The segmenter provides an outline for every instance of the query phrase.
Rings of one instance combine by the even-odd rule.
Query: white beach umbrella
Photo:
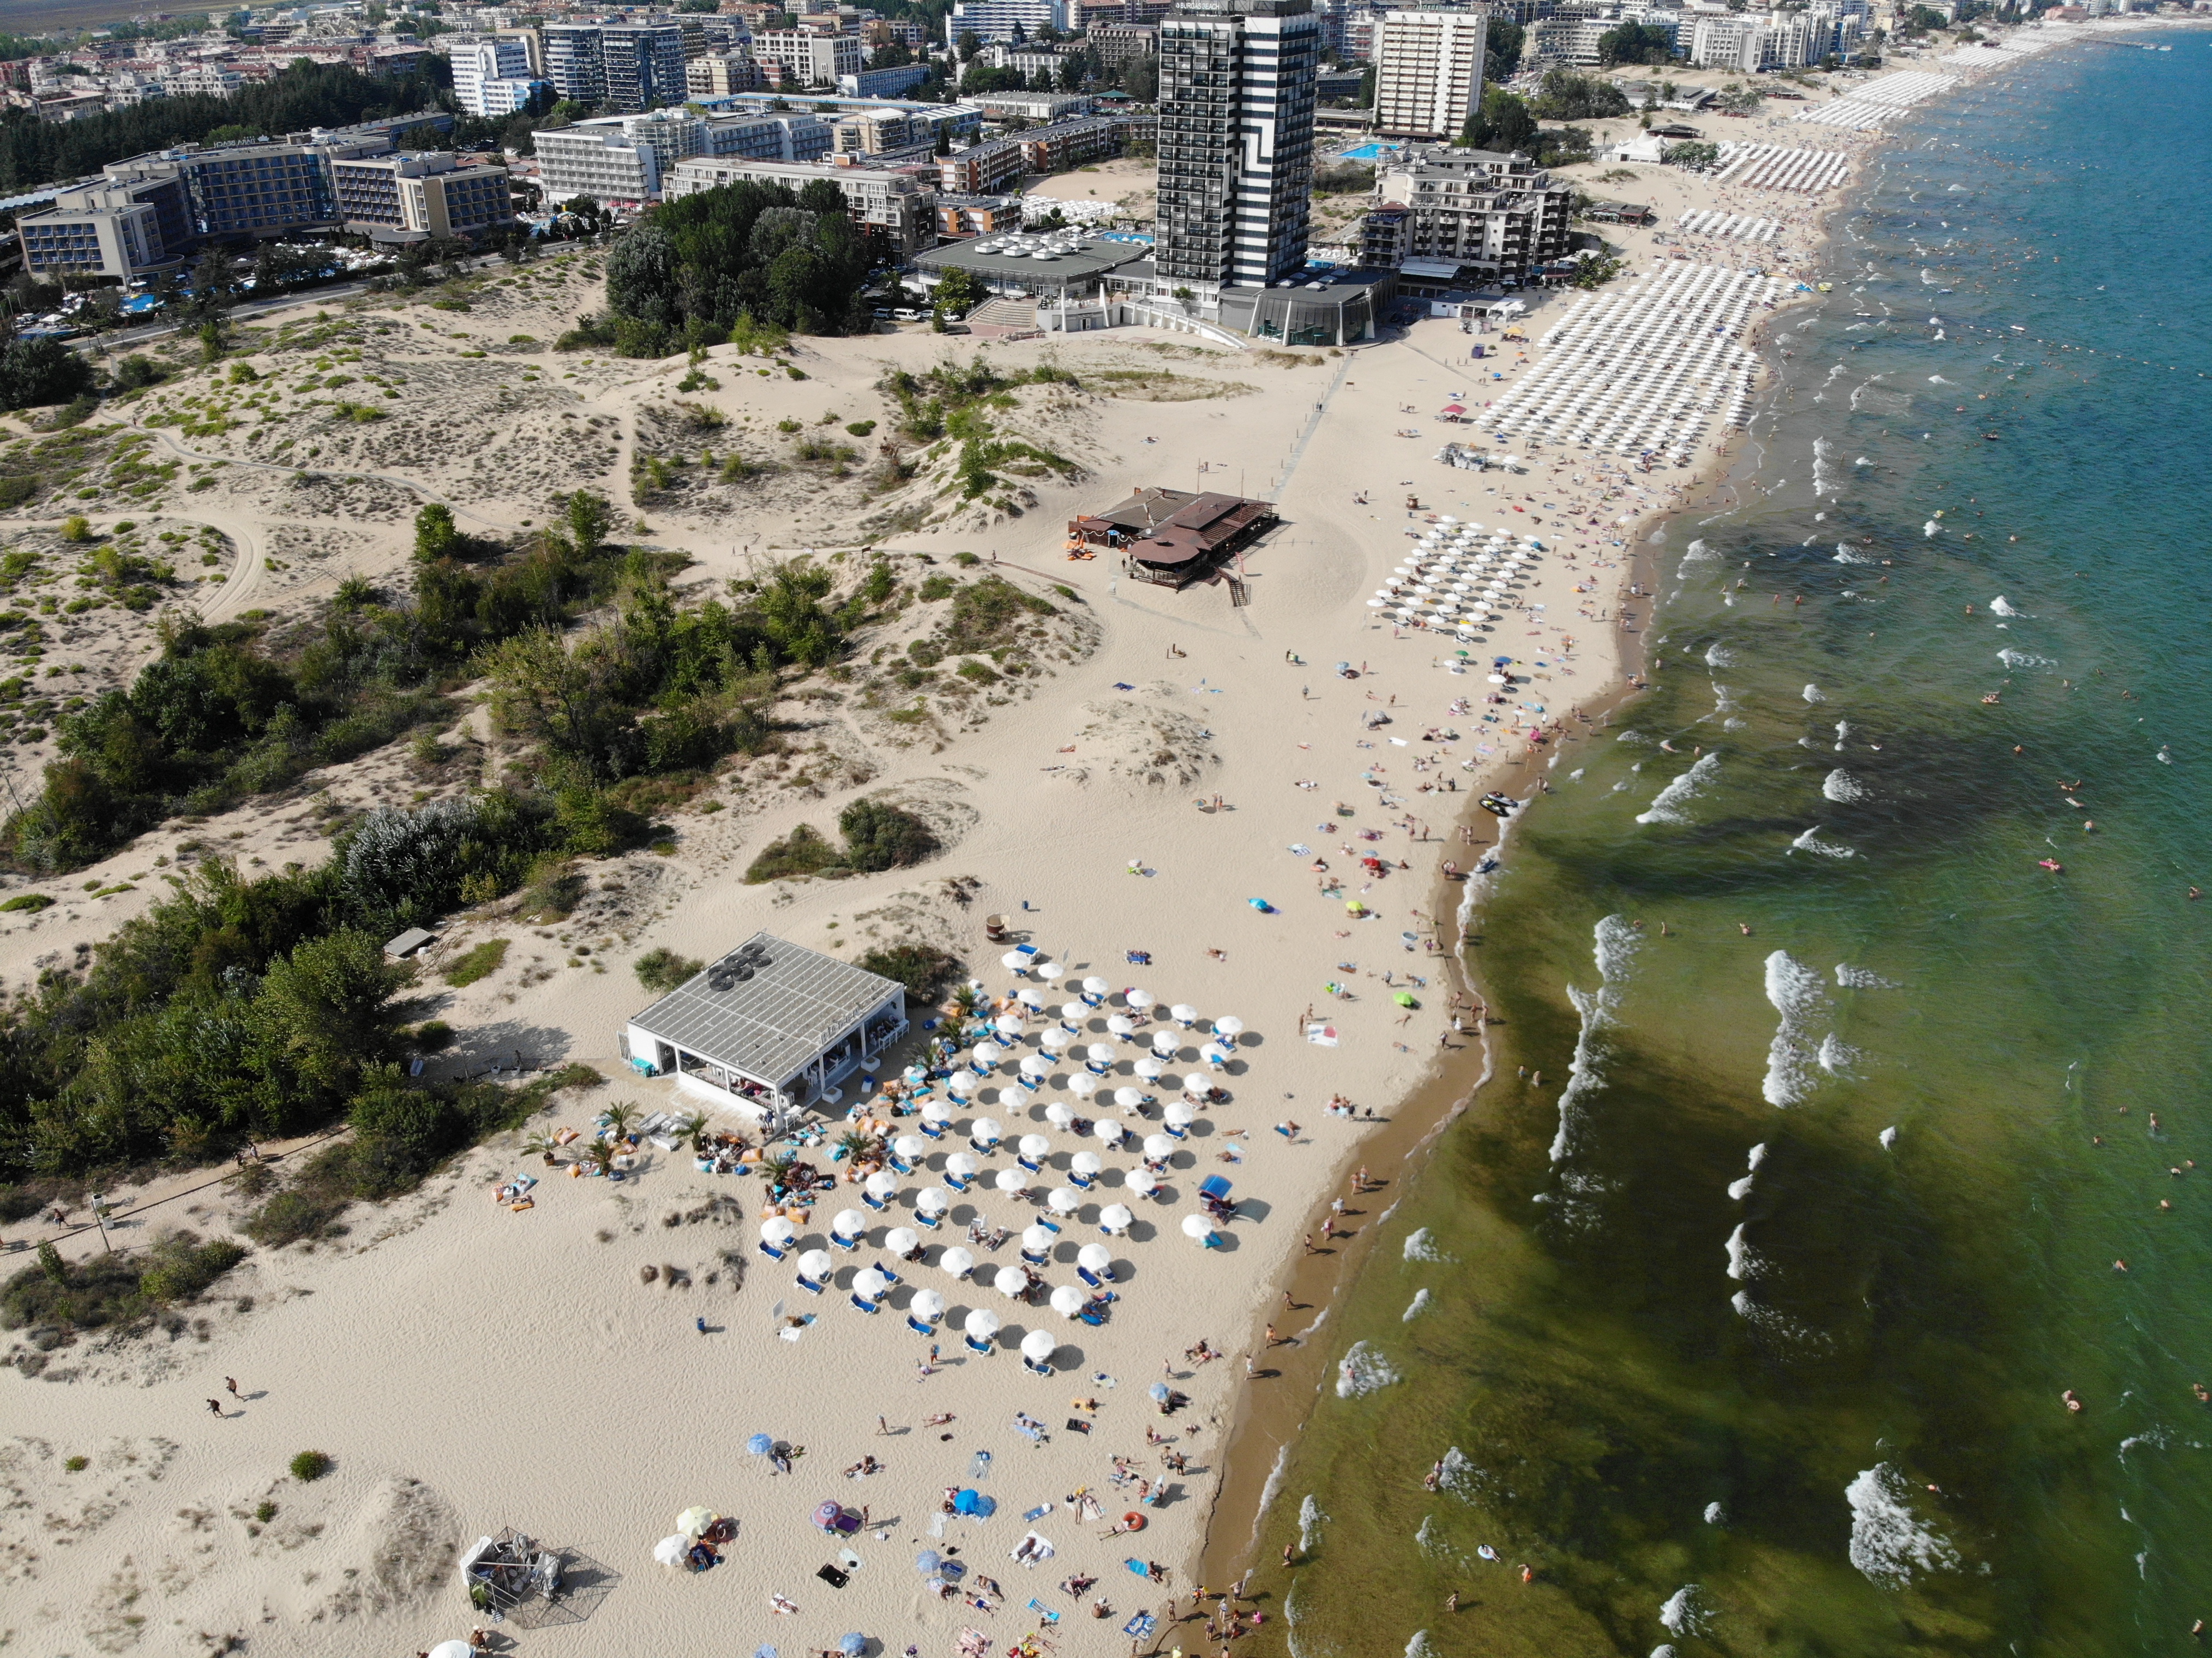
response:
[[[653,1558],[656,1563],[672,1568],[684,1564],[692,1541],[683,1534],[673,1534],[662,1540],[654,1546]],[[430,1651],[439,1658],[455,1658],[452,1649],[457,1649],[459,1655],[470,1655],[470,1649],[465,1642],[456,1640],[443,1643]]]
[[[922,1121],[941,1127],[950,1121],[951,1115],[951,1107],[944,1101],[932,1098],[924,1102],[919,1110]]]
[[[879,1206],[889,1202],[896,1191],[897,1182],[896,1176],[889,1171],[880,1170],[868,1175],[863,1182],[863,1191]]]
[[[1108,981],[1097,975],[1085,976],[1082,982],[1083,992],[1088,996],[1103,997],[1110,993],[1110,986]]]
[[[1096,1095],[1100,1088],[1097,1078],[1086,1072],[1071,1077],[1067,1084],[1070,1091],[1080,1098],[1087,1101]]]
[[[1010,1168],[998,1170],[994,1176],[994,1185],[997,1190],[1011,1194],[1020,1193],[1025,1189],[1026,1182],[1023,1170]]]
[[[1063,1129],[1070,1127],[1073,1121],[1073,1114],[1065,1103],[1055,1101],[1046,1105],[1043,1114],[1047,1121],[1055,1127]]]
[[[1141,1090],[1133,1087],[1124,1086],[1115,1089],[1113,1097],[1117,1107],[1126,1111],[1136,1109],[1142,1106],[1146,1098]]]
[[[988,1117],[979,1117],[973,1120],[969,1126],[969,1135],[971,1141],[983,1146],[995,1145],[1003,1137],[1002,1125],[996,1119]]]
[[[996,1336],[1000,1327],[1000,1321],[997,1315],[987,1309],[978,1309],[969,1312],[964,1320],[963,1328],[967,1335],[975,1341],[988,1343]]]
[[[1012,1266],[1000,1267],[994,1275],[993,1286],[997,1292],[1010,1298],[1019,1298],[1026,1289],[1028,1281],[1027,1275],[1019,1269]]]
[[[1032,964],[1031,970],[1033,976],[1054,986],[1066,975],[1066,969],[1056,962],[1039,961]]]
[[[1213,1029],[1217,1035],[1232,1042],[1246,1029],[1243,1022],[1237,1016],[1224,1016],[1213,1021]]]
[[[1179,1050],[1181,1045],[1179,1036],[1174,1032],[1164,1029],[1155,1031],[1150,1042],[1155,1057],[1164,1060],[1171,1060]]]
[[[1169,1104],[1164,1110],[1164,1121],[1172,1127],[1188,1128],[1195,1120],[1195,1110],[1187,1103],[1179,1101]]]
[[[1157,999],[1148,991],[1139,987],[1129,990],[1125,995],[1125,1001],[1129,1006],[1140,1010],[1148,1010],[1156,1004]]]
[[[884,1241],[884,1248],[896,1256],[902,1258],[910,1254],[920,1245],[920,1234],[913,1228],[899,1227],[890,1230],[886,1234]]]
[[[1043,1054],[1034,1053],[1024,1056],[1020,1062],[1018,1068],[1023,1076],[1038,1084],[1053,1071],[1053,1061]]]
[[[890,1279],[879,1270],[871,1267],[861,1270],[855,1277],[853,1286],[854,1293],[872,1301],[880,1297],[890,1287]]]
[[[1072,1215],[1080,1208],[1081,1194],[1073,1188],[1063,1187],[1053,1189],[1048,1195],[1047,1204],[1057,1215]]]
[[[831,1229],[834,1235],[848,1239],[857,1237],[866,1230],[868,1223],[866,1216],[861,1211],[848,1209],[838,1212],[832,1221]]]
[[[953,1073],[947,1080],[946,1085],[950,1092],[963,1100],[978,1091],[982,1085],[982,1079],[973,1072],[960,1071]]]
[[[1018,977],[1026,973],[1030,963],[1030,957],[1020,951],[1009,951],[1001,956],[1001,965]]]
[[[925,1213],[942,1214],[948,1211],[952,1201],[951,1194],[944,1189],[937,1187],[928,1187],[921,1189],[917,1194],[916,1204],[917,1209]]]
[[[1206,1217],[1194,1213],[1184,1217],[1180,1227],[1185,1236],[1202,1244],[1207,1242],[1212,1236],[1212,1229]]]
[[[1136,1027],[1133,1020],[1125,1015],[1117,1014],[1109,1017],[1106,1022],[1109,1033],[1126,1041],[1133,1035]]]
[[[1079,1151],[1070,1158],[1070,1167],[1072,1174],[1094,1179],[1103,1171],[1103,1161],[1096,1152]]]
[[[1051,1153],[1051,1142],[1048,1137],[1039,1134],[1024,1134],[1018,1142],[1018,1151],[1020,1160],[1033,1170]]]
[[[815,1249],[800,1254],[796,1263],[796,1271],[801,1278],[817,1282],[825,1279],[833,1270],[833,1259],[827,1250]]]
[[[910,1164],[927,1156],[927,1142],[921,1137],[914,1135],[902,1135],[894,1139],[891,1147],[893,1157]]]
[[[979,1172],[980,1165],[976,1157],[966,1152],[955,1152],[946,1159],[945,1174],[958,1181],[971,1179]]]
[[[1051,1228],[1038,1224],[1033,1224],[1023,1230],[1020,1237],[1021,1247],[1024,1253],[1041,1255],[1048,1254],[1058,1236]]]
[[[1145,1081],[1156,1083],[1165,1072],[1165,1064],[1158,1058],[1146,1058],[1137,1061],[1133,1067],[1135,1075]]]
[[[975,1266],[975,1259],[972,1254],[964,1248],[956,1246],[945,1248],[941,1254],[938,1263],[940,1268],[957,1278],[965,1277]]]
[[[1066,1029],[1054,1025],[1042,1032],[1040,1037],[1040,1047],[1054,1055],[1062,1054],[1074,1042],[1074,1036]]]
[[[1111,1046],[1104,1043],[1091,1043],[1086,1048],[1086,1060],[1091,1066],[1103,1068],[1110,1066],[1115,1060],[1115,1051]]]
[[[1103,1245],[1094,1242],[1083,1245],[1078,1252],[1077,1262],[1079,1266],[1095,1275],[1104,1276],[1110,1272],[1112,1262],[1111,1253]]]
[[[1018,1042],[1026,1035],[1025,1023],[1018,1016],[1009,1013],[1000,1016],[993,1023],[998,1036]]]
[[[1086,1004],[1079,1001],[1071,1001],[1061,1005],[1060,1011],[1060,1017],[1069,1029],[1079,1030],[1086,1021],[1091,1010]]]
[[[1062,1284],[1053,1289],[1049,1297],[1049,1303],[1053,1310],[1064,1318],[1072,1319],[1079,1315],[1086,1300],[1081,1290],[1073,1285]]]
[[[1176,1149],[1176,1141],[1165,1133],[1155,1133],[1146,1136],[1142,1146],[1143,1155],[1149,1162],[1164,1162],[1172,1156]]]
[[[798,1229],[794,1223],[784,1217],[774,1217],[764,1222],[762,1227],[762,1241],[772,1247],[781,1249],[786,1248],[796,1239]]]
[[[923,1289],[915,1293],[908,1304],[908,1310],[910,1316],[923,1322],[933,1322],[942,1316],[946,1304],[945,1297],[935,1290]]]
[[[1039,1329],[1030,1331],[1024,1336],[1020,1344],[1020,1351],[1024,1359],[1035,1365],[1042,1366],[1050,1359],[1057,1348],[1058,1343],[1048,1332]]]
[[[1034,986],[1025,986],[1017,992],[1016,999],[1021,1005],[1033,1012],[1041,1012],[1046,1004],[1042,992]]]
[[[1099,1218],[1101,1226],[1110,1233],[1118,1234],[1124,1231],[1133,1224],[1133,1214],[1126,1206],[1116,1204],[1103,1208]]]
[[[1118,1143],[1127,1131],[1124,1124],[1116,1120],[1106,1119],[1099,1121],[1095,1125],[1093,1132],[1096,1137],[1110,1146]]]
[[[1149,1169],[1139,1169],[1130,1172],[1125,1178],[1125,1188],[1138,1198],[1150,1197],[1159,1188],[1160,1181]]]

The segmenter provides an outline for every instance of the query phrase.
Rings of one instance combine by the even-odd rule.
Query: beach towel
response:
[[[1061,1614],[1043,1606],[1038,1600],[1032,1598],[1027,1604],[1029,1609],[1037,1613],[1047,1625],[1056,1625]]]
[[[1141,1611],[1122,1626],[1122,1633],[1134,1641],[1141,1642],[1152,1635],[1157,1625],[1156,1617],[1148,1611]]]
[[[1027,1533],[1019,1544],[1010,1552],[1010,1556],[1027,1567],[1032,1567],[1056,1555],[1055,1546],[1033,1529]]]

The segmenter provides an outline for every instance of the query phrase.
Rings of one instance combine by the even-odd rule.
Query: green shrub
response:
[[[964,568],[973,568],[981,562],[979,556],[971,551],[963,550],[953,555],[953,561],[956,564]]]
[[[440,1052],[451,1045],[454,1034],[451,1024],[441,1020],[428,1020],[418,1028],[415,1034],[415,1045],[418,1052],[427,1054]]]
[[[327,1475],[334,1466],[332,1459],[325,1454],[317,1450],[307,1450],[298,1454],[291,1461],[289,1466],[292,1476],[303,1482],[313,1482]]]
[[[924,579],[918,590],[921,600],[933,602],[950,597],[959,589],[960,584],[951,576],[941,574],[934,574]]]
[[[811,826],[801,823],[786,836],[771,843],[757,855],[743,877],[746,884],[759,884],[772,880],[817,874],[842,865],[844,859],[838,850]]]
[[[787,434],[795,433],[802,429],[801,422],[796,420],[787,418],[778,422],[777,430]]]
[[[0,912],[40,911],[52,905],[56,901],[49,896],[37,893],[26,893],[0,902]]]
[[[71,1473],[81,1472],[89,1466],[89,1458],[82,1455],[73,1455],[65,1459],[64,1465],[65,1470]]]
[[[455,987],[464,987],[487,977],[502,964],[510,943],[507,938],[484,940],[464,954],[444,970],[441,976],[446,983]]]
[[[270,1248],[281,1248],[295,1242],[322,1236],[345,1206],[348,1199],[298,1189],[288,1189],[272,1195],[246,1218],[240,1229],[256,1242]]]
[[[841,814],[838,826],[847,842],[846,862],[857,870],[875,872],[917,863],[937,849],[939,844],[927,823],[916,815],[879,800],[860,799],[850,803]]]
[[[981,660],[969,659],[962,662],[956,671],[961,677],[980,684],[990,684],[999,683],[1000,675]]]
[[[632,965],[641,987],[649,991],[665,993],[677,988],[703,969],[704,962],[682,957],[664,947],[653,950],[637,958]]]
[[[856,966],[891,979],[904,986],[911,996],[924,1003],[930,1001],[944,984],[963,971],[961,962],[945,952],[927,945],[908,944],[875,950],[859,957]]]
[[[875,428],[877,423],[870,419],[848,423],[845,429],[853,436],[864,438],[871,434]]]
[[[0,1327],[18,1328],[29,1325],[52,1324],[85,1329],[134,1323],[164,1306],[192,1302],[246,1254],[244,1247],[228,1238],[203,1242],[192,1233],[181,1231],[161,1238],[141,1255],[101,1254],[78,1264],[65,1263],[50,1246],[41,1246],[38,1265],[23,1268],[0,1287]]]

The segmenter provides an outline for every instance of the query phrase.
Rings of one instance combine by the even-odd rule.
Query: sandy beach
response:
[[[583,275],[539,314],[495,307],[408,348],[465,404],[544,436],[506,470],[466,446],[419,461],[347,452],[354,504],[271,512],[240,437],[167,438],[185,455],[227,460],[220,486],[163,507],[258,550],[278,525],[349,537],[281,571],[242,554],[201,604],[313,604],[346,574],[397,574],[420,499],[450,499],[488,525],[523,525],[575,478],[608,488],[651,544],[687,552],[694,596],[793,552],[888,551],[900,578],[1003,579],[1053,605],[1046,670],[894,721],[832,683],[781,707],[809,744],[727,779],[722,811],[681,815],[674,850],[605,859],[568,921],[538,926],[495,905],[454,919],[424,972],[425,1008],[461,1033],[447,1070],[586,1064],[615,1081],[562,1096],[534,1127],[579,1127],[617,1099],[653,1112],[703,1106],[701,1096],[626,1073],[616,1035],[646,1002],[629,963],[653,947],[711,958],[761,929],[832,955],[914,938],[959,954],[991,999],[1018,989],[981,922],[999,913],[1055,963],[1112,987],[1079,1039],[1102,1041],[1129,987],[1199,1011],[1168,1069],[1219,1084],[1126,1238],[1102,1238],[1097,1218],[1139,1161],[1125,1144],[1037,1269],[1050,1285],[1075,1284],[1078,1244],[1110,1245],[1116,1300],[1096,1327],[952,1277],[938,1260],[976,1221],[1019,1235],[1038,1208],[983,1180],[872,1316],[848,1293],[979,1112],[1051,1139],[1054,1170],[1090,1145],[1045,1125],[1047,1102],[1079,1104],[1060,1064],[1035,1096],[988,1085],[815,1298],[760,1248],[761,1186],[649,1146],[624,1181],[570,1179],[504,1143],[479,1148],[388,1208],[356,1207],[343,1236],[252,1254],[168,1331],[77,1339],[14,1374],[1,1534],[9,1645],[25,1653],[419,1652],[486,1622],[464,1596],[456,1551],[507,1527],[571,1552],[587,1619],[536,1629],[491,1625],[494,1651],[751,1650],[955,1653],[972,1629],[994,1646],[1119,1654],[1131,1639],[1191,1645],[1165,1614],[1243,1569],[1267,1466],[1309,1401],[1330,1299],[1435,1129],[1480,1075],[1480,1030],[1454,960],[1464,873],[1499,845],[1486,792],[1527,799],[1620,698],[1638,667],[1664,520],[1729,489],[1737,456],[1716,425],[1686,467],[1545,444],[1520,471],[1457,471],[1432,457],[1476,430],[1438,419],[1543,368],[1541,338],[1570,296],[1540,295],[1512,341],[1438,318],[1353,351],[1227,353],[1146,332],[986,344],[918,333],[794,343],[805,378],[762,378],[726,347],[707,355],[724,388],[686,395],[768,444],[777,422],[884,418],[884,371],[973,356],[1071,370],[1075,386],[1024,386],[1013,420],[1080,463],[1083,477],[1029,480],[1013,507],[888,519],[838,479],[785,471],[744,495],[630,497],[635,461],[675,416],[680,361],[520,364],[465,355],[572,307]],[[67,902],[0,928],[0,977],[17,987],[143,908],[192,842],[267,863],[323,855],[314,792],[356,806],[465,789],[382,753],[283,799],[153,832],[105,865],[38,888]],[[1151,484],[1229,489],[1277,501],[1284,524],[1247,556],[1241,605],[1226,583],[1170,592],[1061,556],[1064,521]],[[1802,267],[1843,188],[1790,198],[1644,167],[1658,225],[1620,231],[1632,282],[1679,255],[1784,273]],[[1543,544],[1477,645],[1376,620],[1367,599],[1443,517]],[[900,799],[930,818],[944,849],[917,868],[840,880],[741,881],[759,847],[863,796]],[[247,1206],[211,1171],[115,1191],[114,1242],[226,1229]],[[655,1564],[653,1548],[695,1504],[738,1522],[722,1564],[696,1575]],[[1683,241],[1674,222],[1699,210],[1780,220],[1776,243]],[[1202,1178],[1230,1178],[1238,1214],[1204,1250],[1182,1232]],[[436,982],[437,964],[494,937],[513,941],[501,969],[457,991]],[[1864,155],[1875,136],[1735,121],[1765,142]],[[901,1309],[922,1288],[947,1302],[935,1370]],[[1233,1014],[1245,1032],[1218,1076],[1198,1055],[1212,1020]],[[988,1356],[963,1350],[960,1321],[976,1307],[1004,1321]],[[1040,1327],[1057,1338],[1049,1377],[1025,1371],[1014,1344]],[[842,1187],[800,1232],[806,1250],[858,1194]],[[799,1448],[786,1474],[746,1448],[755,1434]],[[864,1517],[836,1538],[812,1520],[825,1502]],[[949,1493],[990,1498],[990,1518],[945,1515]],[[516,1175],[538,1180],[526,1210],[494,1200]],[[60,1247],[79,1260],[103,1247],[98,1230],[72,1230]],[[313,1483],[286,1472],[309,1448],[334,1464]],[[916,1569],[924,1550],[965,1565],[957,1578]],[[57,1236],[22,1222],[11,1245]],[[1010,1239],[976,1276],[1018,1259]]]

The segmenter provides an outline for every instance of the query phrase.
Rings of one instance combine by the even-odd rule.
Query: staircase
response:
[[[1000,297],[989,300],[969,313],[964,321],[970,333],[986,337],[1006,338],[1028,337],[1040,333],[1036,304],[1033,301]]]

